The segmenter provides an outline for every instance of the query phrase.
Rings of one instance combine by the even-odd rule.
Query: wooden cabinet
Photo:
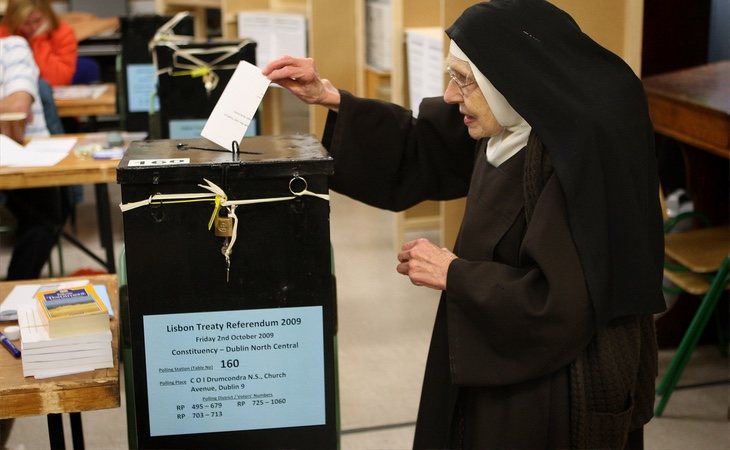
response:
[[[194,15],[195,37],[200,40],[204,40],[207,35],[207,30],[206,9],[211,8],[216,8],[220,7],[220,0],[155,0],[155,10],[157,14],[169,14],[184,11],[191,11]]]
[[[366,0],[358,0],[359,28],[363,30],[359,63],[362,68],[363,88],[359,91],[362,95],[389,101],[406,107],[409,103],[408,90],[408,74],[406,48],[406,29],[416,27],[438,27],[444,29],[451,25],[467,7],[477,2],[470,0],[389,0],[389,16],[390,58],[388,70],[368,66],[365,53],[366,45]],[[396,215],[394,245],[398,249],[404,241],[407,232],[415,230],[435,230],[438,234],[439,244],[452,249],[462,219],[465,201],[461,199],[452,201],[432,201],[424,202]],[[444,58],[448,49],[448,38],[444,32]]]

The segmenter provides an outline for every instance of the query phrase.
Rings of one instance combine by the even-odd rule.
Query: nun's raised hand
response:
[[[289,56],[284,56],[270,62],[261,72],[272,81],[287,89],[305,103],[324,106],[334,111],[338,110],[340,102],[340,93],[327,79],[319,78],[313,58],[296,58]]]

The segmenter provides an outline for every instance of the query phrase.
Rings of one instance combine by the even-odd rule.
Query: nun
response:
[[[450,79],[442,98],[424,99],[417,119],[405,108],[377,100],[358,98],[318,76],[313,60],[282,57],[270,63],[262,72],[306,102],[330,109],[322,141],[336,162],[330,188],[372,206],[400,211],[424,200],[467,199],[464,217],[453,252],[424,239],[403,243],[395,269],[418,286],[442,291],[433,331],[414,439],[414,448],[643,448],[643,427],[652,417],[657,356],[653,314],[663,310],[662,281],[663,237],[652,129],[641,82],[621,59],[590,39],[568,14],[544,0],[494,0],[470,6],[446,32],[451,41],[445,64]]]

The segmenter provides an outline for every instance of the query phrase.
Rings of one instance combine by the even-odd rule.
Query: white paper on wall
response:
[[[414,117],[418,116],[419,105],[423,98],[443,95],[444,87],[444,56],[443,49],[444,31],[438,27],[426,27],[424,28],[409,28],[405,30],[406,36],[407,62],[408,66],[409,107],[412,109]]]
[[[307,57],[307,35],[306,16],[299,14],[264,11],[247,11],[238,13],[238,36],[242,38],[250,38],[257,42],[256,55],[256,64],[259,68],[263,68],[271,61],[281,56],[286,55],[297,57]]]

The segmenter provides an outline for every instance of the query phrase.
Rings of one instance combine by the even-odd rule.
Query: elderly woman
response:
[[[323,140],[336,162],[331,188],[376,207],[401,210],[423,200],[467,197],[465,215],[453,253],[422,238],[403,245],[396,269],[415,284],[442,291],[428,359],[414,444],[418,448],[641,448],[643,427],[652,416],[656,367],[656,347],[652,315],[665,307],[661,292],[663,246],[653,136],[641,83],[620,59],[588,38],[568,15],[544,0],[494,0],[469,7],[446,32],[452,40],[446,67],[451,78],[442,99],[426,99],[420,106],[418,119],[397,105],[357,98],[318,77],[312,60],[285,57],[268,64],[263,73],[308,103],[324,105],[331,110]]]

